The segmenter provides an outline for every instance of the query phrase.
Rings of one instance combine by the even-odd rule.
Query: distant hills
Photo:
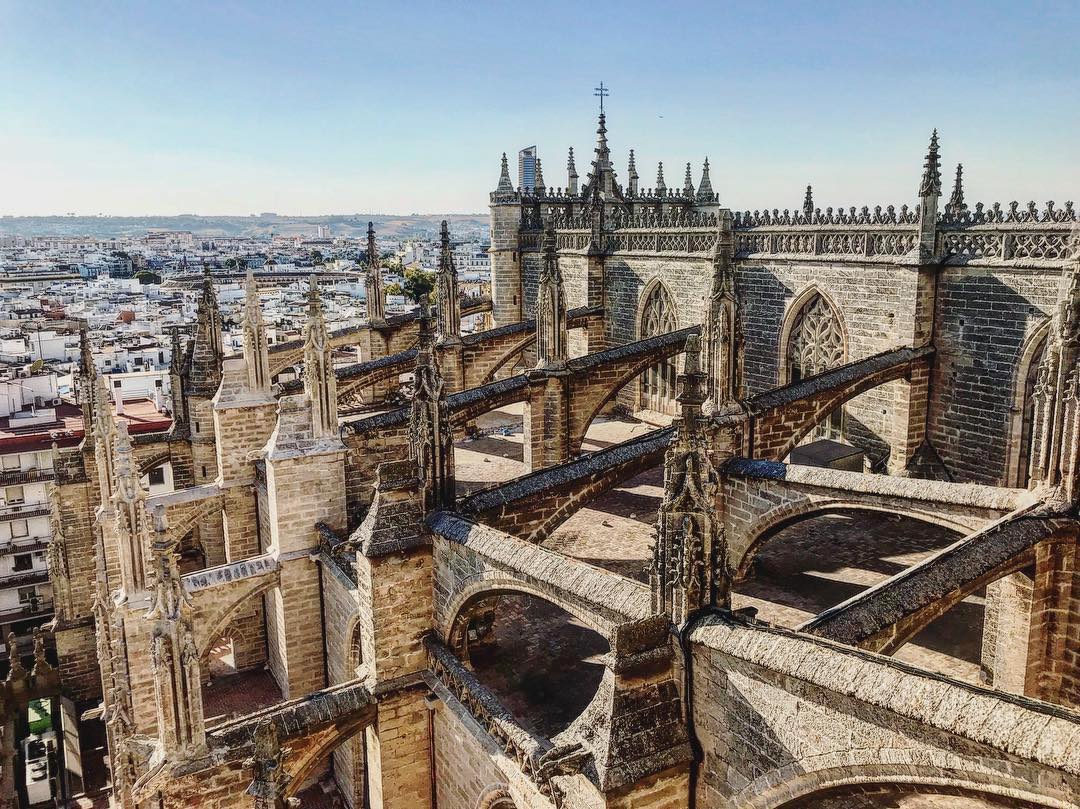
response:
[[[0,216],[0,235],[122,237],[143,235],[147,230],[169,230],[190,231],[199,236],[234,236],[253,237],[274,235],[314,235],[317,225],[329,226],[331,236],[359,237],[366,233],[368,220],[374,222],[380,238],[404,238],[429,236],[438,230],[441,219],[447,219],[457,238],[470,232],[481,231],[486,234],[489,222],[488,214],[462,214],[397,216],[373,214],[335,215],[305,217],[267,214],[245,216],[201,216],[192,214],[173,216],[52,216]]]

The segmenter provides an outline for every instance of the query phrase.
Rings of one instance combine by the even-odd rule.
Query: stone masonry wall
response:
[[[448,692],[441,688],[436,691],[442,698],[437,704],[434,720],[435,760],[437,804],[440,809],[475,809],[482,799],[501,789],[508,791],[518,809],[550,809],[551,803],[491,739],[491,738]]]
[[[880,658],[809,641],[791,634],[729,626],[717,621],[694,630],[692,645],[692,690],[693,722],[705,756],[698,777],[698,806],[703,808],[741,806],[769,809],[837,783],[935,782],[965,792],[989,792],[1042,805],[1067,806],[1075,798],[1080,781],[1064,750],[1074,729],[1071,721],[1052,717],[1036,703],[1006,700],[987,690],[972,688]],[[1021,728],[1040,728],[1029,736]]]
[[[1008,482],[1007,459],[1012,457],[1008,443],[1017,440],[1012,427],[1013,404],[1024,341],[1052,316],[1058,292],[1059,270],[967,267],[946,267],[939,276],[934,340],[937,352],[932,379],[928,437],[954,479],[999,485]]]

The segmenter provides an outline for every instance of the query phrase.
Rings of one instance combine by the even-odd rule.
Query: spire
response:
[[[566,359],[567,341],[566,301],[562,275],[558,263],[554,228],[549,222],[543,236],[543,263],[539,280],[536,323],[537,333],[537,368],[551,370],[564,368]]]
[[[369,322],[378,325],[385,324],[385,294],[373,223],[369,220],[367,234],[367,270],[365,278],[365,287],[366,303]]]
[[[503,151],[501,159],[501,166],[500,175],[496,191],[496,195],[514,195],[514,188],[510,177],[508,165],[507,156]]]
[[[269,366],[268,345],[257,284],[252,269],[247,270],[245,285],[245,299],[242,324],[243,340],[243,352],[248,374],[248,388],[253,391],[269,391],[271,380]]]
[[[676,434],[667,452],[664,470],[664,496],[658,512],[657,535],[650,578],[654,614],[667,614],[675,626],[681,626],[699,609],[724,606],[728,603],[726,560],[722,526],[714,523],[718,476],[709,458],[708,440],[704,434],[701,407],[705,399],[704,384],[706,375],[701,371],[699,338],[692,334],[686,341],[683,370],[678,378],[680,417],[675,421]]]
[[[667,187],[664,178],[662,161],[658,162],[657,177],[655,191],[656,195],[661,197],[666,195]]]
[[[954,216],[960,216],[966,208],[964,199],[963,182],[963,165],[958,163],[956,170],[954,184],[951,196],[946,210]]]
[[[803,213],[807,220],[808,220],[812,217],[814,209],[812,187],[809,183],[806,188],[806,191],[802,208]]]
[[[312,273],[308,295],[308,317],[304,329],[304,367],[303,372],[305,392],[311,402],[313,433],[315,438],[337,437],[339,433],[337,411],[336,379],[332,359],[332,348],[322,309],[316,276]]]
[[[184,361],[180,339],[180,327],[174,326],[169,328],[171,337],[169,378],[170,384],[171,413],[173,421],[172,432],[182,432],[187,424],[187,412],[184,385]]]
[[[198,306],[191,372],[189,381],[193,392],[208,397],[213,396],[219,386],[221,378],[221,363],[223,355],[221,331],[221,317],[216,293],[209,265],[204,263],[204,273]]]
[[[99,477],[99,491],[101,503],[107,507],[111,507],[112,494],[114,485],[114,459],[116,431],[116,423],[103,376],[95,372],[92,400],[94,448]]]
[[[92,349],[88,331],[84,323],[80,328],[80,364],[76,384],[76,389],[83,416],[84,424],[89,425],[92,413],[92,402],[94,390],[94,382],[95,368],[93,360]]]
[[[691,164],[688,162],[686,166],[684,181],[683,192],[684,196],[690,198],[694,198],[695,189],[692,181]]]
[[[634,149],[631,149],[629,153],[628,170],[628,192],[630,196],[637,196],[638,190],[639,176],[636,169]]]
[[[606,117],[602,110],[599,115],[597,133],[597,144],[591,170],[585,190],[585,195],[606,200],[617,199],[624,201],[621,192],[618,188],[610,158],[610,151],[607,140]]]
[[[935,197],[940,197],[942,188],[940,170],[938,134],[936,128],[933,131],[924,164],[924,170],[919,192],[920,198]]]
[[[696,198],[697,204],[711,204],[715,202],[715,195],[711,183],[709,168],[709,161],[707,156],[704,161],[702,177],[701,182],[697,190]]]
[[[573,196],[578,194],[578,183],[579,177],[575,164],[573,147],[571,146],[569,150],[567,167],[568,173],[568,178],[567,191],[569,195]]]
[[[441,221],[440,239],[440,255],[435,284],[437,311],[437,338],[439,343],[457,342],[460,338],[460,302],[458,296],[457,272],[453,262],[447,221]]]
[[[453,439],[444,387],[438,364],[434,361],[427,296],[420,301],[418,346],[414,379],[414,391],[410,409],[409,450],[410,458],[416,465],[422,483],[424,507],[426,511],[453,506],[455,496],[454,457]]]
[[[738,390],[738,297],[736,293],[736,276],[732,267],[732,258],[734,254],[734,238],[731,212],[722,210],[720,214],[720,224],[713,259],[713,275],[707,303],[703,340],[709,387],[707,398],[710,411],[716,411],[728,405],[736,399]]]
[[[122,590],[127,598],[147,589],[146,556],[149,534],[145,504],[147,494],[141,484],[141,474],[134,452],[126,421],[120,421],[116,427],[115,450],[115,488],[112,499],[116,514],[116,529],[119,552]]]
[[[541,159],[537,156],[535,164],[535,181],[534,190],[535,196],[540,197],[544,196],[546,192],[546,188],[543,177]]]

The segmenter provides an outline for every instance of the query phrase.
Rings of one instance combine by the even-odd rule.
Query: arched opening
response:
[[[1048,327],[1037,333],[1023,358],[1019,376],[1016,383],[1015,409],[1018,422],[1014,428],[1016,447],[1013,467],[1010,471],[1011,485],[1020,488],[1026,488],[1030,483],[1032,464],[1032,442],[1035,417],[1035,389],[1038,381],[1039,371],[1046,354],[1049,331]]]
[[[677,371],[675,358],[668,358],[647,369],[641,377],[639,405],[641,409],[668,415],[675,415],[677,388],[676,383]],[[639,319],[639,337],[643,339],[676,331],[678,320],[674,302],[670,294],[662,283],[656,282],[646,294]]]
[[[529,471],[524,462],[524,430],[523,417],[525,406],[523,402],[514,402],[490,410],[477,416],[471,423],[469,433],[455,441],[455,478],[458,496],[463,496],[484,488],[506,482]]]
[[[209,629],[214,633],[201,649],[200,668],[202,684],[203,713],[208,727],[237,716],[247,714],[282,701],[282,690],[267,665],[267,649],[263,589],[244,597],[227,612],[227,622]]]
[[[779,526],[753,545],[749,561],[742,564],[744,575],[733,585],[733,608],[755,608],[760,619],[793,629],[822,612],[903,571],[959,539],[959,532],[909,516],[862,509],[843,508],[826,512],[816,512]],[[985,597],[981,589],[929,624],[893,656],[932,671],[975,683],[980,682],[980,673]]]
[[[184,575],[206,569],[208,565],[206,552],[198,536],[198,528],[195,527],[183,537],[178,545],[179,562],[178,563],[181,574]]]
[[[802,304],[793,309],[785,333],[787,339],[783,343],[785,352],[781,359],[782,383],[789,384],[824,372],[844,364],[846,360],[846,343],[841,318],[834,306],[818,291],[807,297]],[[805,443],[821,440],[840,441],[843,437],[844,408],[838,407],[818,424],[805,439]]]
[[[596,693],[604,672],[603,659],[610,649],[605,638],[574,616],[552,603],[530,594],[505,592],[483,594],[466,604],[456,619],[450,640],[457,654],[470,665],[477,677],[524,726],[540,736],[551,738],[568,727],[584,710]]]

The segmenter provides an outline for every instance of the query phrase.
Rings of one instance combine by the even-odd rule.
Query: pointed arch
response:
[[[811,283],[792,299],[788,306],[782,323],[778,364],[780,386],[786,385],[843,365],[848,361],[848,337],[841,311],[833,299],[815,283]],[[814,438],[841,439],[843,435],[843,406],[830,412],[809,435]]]
[[[663,282],[655,276],[645,287],[639,300],[637,317],[638,339],[644,339],[675,331],[679,329],[679,318],[674,296]],[[641,408],[671,415],[676,413],[676,364],[674,358],[668,358],[646,369],[641,376],[638,401]]]
[[[1010,412],[1010,439],[1007,443],[1007,458],[1004,485],[1020,488],[1026,487],[1029,482],[1029,475],[1032,429],[1034,418],[1034,386],[1039,367],[1044,357],[1050,334],[1051,319],[1045,316],[1026,336],[1019,350],[1013,385],[1013,394]]]

